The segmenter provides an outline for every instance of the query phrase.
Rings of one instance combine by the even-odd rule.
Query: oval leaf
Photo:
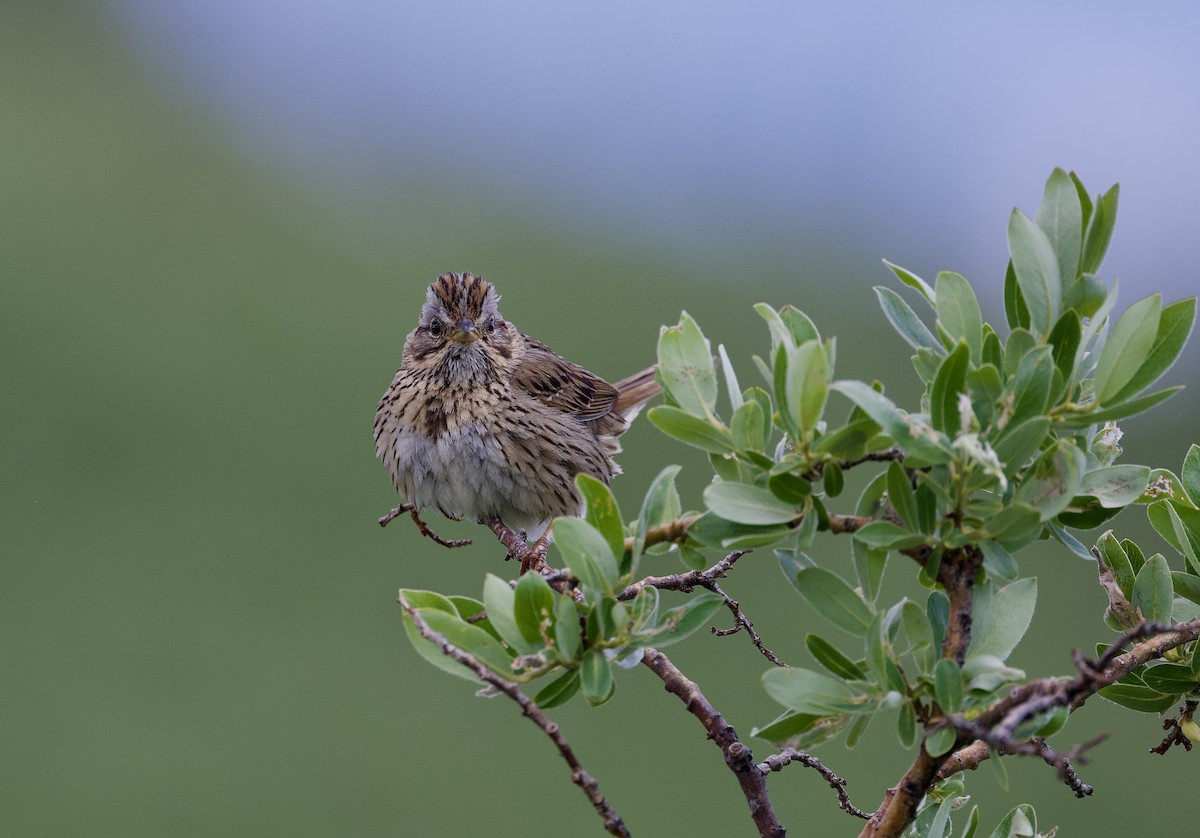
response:
[[[722,518],[737,523],[756,525],[788,523],[797,517],[796,507],[779,499],[768,490],[747,484],[720,482],[708,486],[703,493],[706,506]]]

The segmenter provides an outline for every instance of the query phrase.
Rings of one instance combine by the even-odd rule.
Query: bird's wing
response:
[[[512,381],[515,386],[548,406],[586,421],[598,419],[610,413],[618,397],[618,390],[612,385],[582,367],[567,361],[541,342],[526,335],[527,349],[515,368]]]

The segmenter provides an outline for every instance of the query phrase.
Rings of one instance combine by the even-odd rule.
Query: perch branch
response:
[[[601,793],[597,781],[585,771],[556,723],[548,719],[531,699],[526,696],[514,685],[489,670],[473,656],[452,644],[445,636],[433,630],[417,610],[401,596],[398,601],[421,635],[440,649],[442,653],[469,668],[483,681],[518,704],[524,716],[528,718],[549,737],[570,769],[572,782],[579,786],[602,819],[606,830],[611,835],[629,838],[630,834],[621,818]]]
[[[641,662],[654,672],[663,682],[665,689],[683,701],[689,712],[702,723],[708,735],[721,750],[727,765],[737,778],[750,810],[751,816],[762,838],[784,838],[786,831],[779,821],[767,792],[765,774],[754,761],[752,751],[741,742],[733,728],[705,697],[697,684],[689,679],[661,652],[652,648],[646,648]]]

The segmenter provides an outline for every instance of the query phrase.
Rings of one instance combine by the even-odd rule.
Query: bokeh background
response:
[[[750,305],[796,303],[838,340],[840,377],[901,381],[892,392],[916,394],[906,349],[885,324],[869,287],[890,282],[884,256],[930,277],[943,267],[977,281],[987,315],[1000,320],[1006,217],[1013,204],[1032,212],[1053,165],[1077,169],[1093,192],[1122,181],[1121,214],[1105,277],[1121,276],[1123,305],[1158,289],[1171,299],[1194,293],[1198,116],[1195,8],[1184,4],[841,4],[680,2],[590,4],[313,2],[6,0],[0,10],[0,709],[0,834],[15,836],[601,835],[599,824],[547,740],[503,700],[485,700],[417,658],[404,638],[394,590],[425,587],[478,596],[484,571],[512,574],[493,542],[447,553],[400,523],[382,531],[374,520],[396,500],[369,439],[375,402],[391,378],[427,283],[445,269],[481,271],[501,288],[506,317],[578,362],[613,379],[651,362],[658,328],[686,309],[730,352],[745,382],[768,338]],[[636,835],[752,835],[744,805],[715,748],[647,671],[623,672],[615,701],[596,711],[577,701],[552,713]],[[1077,802],[1044,765],[1008,760],[1009,795],[985,767],[969,784],[989,826],[1020,800],[1071,835],[1133,834],[1152,810],[1155,835],[1192,835],[1194,755],[1145,753],[1162,736],[1156,720],[1097,701],[1062,734],[1073,742],[1112,731],[1083,772],[1097,796]],[[1040,578],[1040,610],[1014,662],[1037,676],[1070,671],[1068,649],[1107,638],[1093,567],[1052,548],[1030,552],[1021,569]],[[777,714],[757,683],[767,665],[743,638],[698,638],[672,655],[743,734]],[[804,665],[803,633],[825,630],[764,556],[744,559],[728,586],[781,657]],[[1177,467],[1197,433],[1198,387],[1126,424],[1126,460]],[[698,506],[706,464],[642,423],[628,435],[617,495],[629,514],[665,462],[684,462],[684,504]],[[869,810],[904,768],[890,719],[876,723],[854,752],[835,742],[819,752]],[[795,767],[772,780],[772,797],[796,835],[857,834],[816,775]],[[1199,352],[1193,344],[1168,381],[1194,383]],[[1121,532],[1155,543],[1137,512],[1117,520]],[[836,565],[848,547],[832,540],[820,546]],[[447,536],[480,535],[468,525],[442,525]]]

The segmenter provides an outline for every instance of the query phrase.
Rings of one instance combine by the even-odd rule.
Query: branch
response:
[[[948,623],[942,647],[942,657],[954,660],[961,666],[970,642],[974,578],[982,562],[982,553],[975,547],[966,547],[946,554],[938,570],[938,579],[944,588],[950,603]],[[880,838],[900,835],[915,818],[917,808],[928,790],[937,779],[939,769],[948,758],[948,753],[935,757],[929,755],[922,743],[917,756],[898,784],[887,791],[884,800],[860,833],[860,838]],[[937,728],[937,724],[926,728],[927,735]]]
[[[837,464],[844,470],[869,462],[882,462],[894,460],[902,460],[905,456],[903,451],[898,447],[893,447],[885,450],[870,452],[859,458],[841,461]],[[821,479],[824,474],[826,463],[822,462],[815,465],[802,475],[811,482]]]
[[[751,621],[741,610],[739,603],[731,598],[715,580],[725,577],[736,561],[749,551],[735,551],[704,571],[689,571],[685,573],[655,577],[647,577],[626,587],[616,598],[623,601],[635,598],[640,591],[647,587],[689,593],[697,587],[701,587],[721,597],[734,617],[734,627],[725,630],[709,627],[716,636],[727,636],[745,630],[756,648],[769,660],[777,666],[784,667],[788,666],[763,644]]]
[[[871,815],[852,805],[845,788],[846,782],[812,755],[788,747],[778,754],[768,758],[757,766],[763,774],[780,771],[791,762],[797,762],[818,772],[837,793],[840,808],[858,818],[869,819]]]
[[[722,751],[727,765],[737,778],[750,810],[751,816],[762,838],[782,838],[787,832],[779,821],[767,792],[765,773],[755,764],[751,750],[741,742],[735,731],[705,697],[697,684],[689,679],[661,652],[647,647],[641,661],[663,681],[665,689],[683,701],[689,712],[702,723],[709,736]]]
[[[398,602],[411,619],[422,637],[439,647],[442,653],[469,668],[482,680],[517,703],[521,708],[523,715],[528,718],[550,738],[571,770],[571,781],[580,787],[603,820],[605,829],[610,835],[630,838],[630,834],[625,826],[621,817],[613,810],[600,791],[597,781],[584,770],[557,724],[549,720],[531,699],[526,696],[512,683],[505,680],[488,669],[473,656],[452,644],[445,636],[433,630],[415,607],[409,603],[401,596]]]
[[[452,548],[462,547],[472,544],[471,539],[455,540],[445,539],[437,534],[422,520],[417,509],[410,503],[405,502],[398,505],[378,519],[379,526],[385,527],[394,519],[407,512],[411,517],[422,535],[434,541],[443,547]]]
[[[1073,712],[1081,707],[1092,695],[1173,648],[1200,637],[1200,620],[1174,625],[1167,625],[1145,622],[1133,628],[1114,643],[1095,661],[1087,661],[1077,651],[1073,656],[1080,673],[1071,679],[1043,678],[1017,687],[1004,699],[997,702],[971,720],[956,715],[948,721],[976,740],[950,755],[939,771],[935,780],[941,780],[960,770],[972,770],[989,757],[989,748],[1000,754],[1026,754],[1039,756],[1058,770],[1061,778],[1079,797],[1091,793],[1091,787],[1081,782],[1070,765],[1070,759],[1078,759],[1100,740],[1092,740],[1061,754],[1056,753],[1037,737],[1023,740],[1013,739],[1013,733],[1020,724],[1048,710],[1064,706]],[[1140,639],[1129,651],[1122,654],[1121,650],[1131,642]],[[1169,730],[1170,719],[1163,726]]]

